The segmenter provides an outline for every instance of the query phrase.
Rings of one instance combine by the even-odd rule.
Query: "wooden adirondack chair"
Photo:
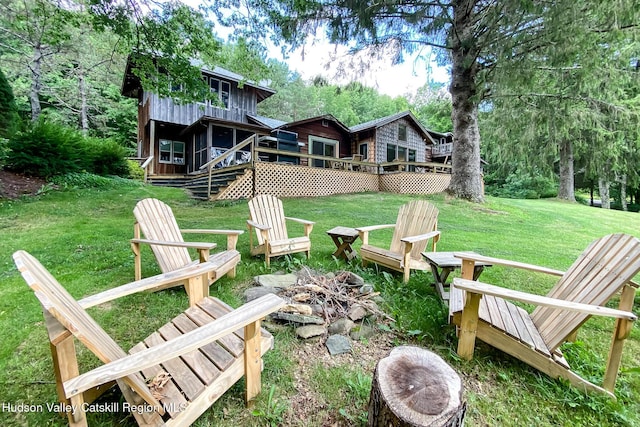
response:
[[[134,225],[134,237],[131,241],[134,259],[135,280],[141,280],[141,244],[149,244],[162,272],[167,273],[198,262],[209,261],[217,266],[210,274],[209,281],[200,288],[187,288],[190,304],[194,304],[209,294],[209,285],[225,275],[234,278],[236,273],[236,267],[240,260],[240,254],[236,249],[238,237],[244,231],[236,230],[180,229],[170,207],[162,201],[152,198],[147,198],[138,202],[133,211],[136,221]],[[211,254],[210,251],[216,247],[216,243],[190,242],[184,242],[183,233],[219,234],[227,236],[227,250]],[[195,249],[198,253],[198,260],[192,260],[189,249]]]
[[[621,234],[612,234],[593,241],[565,273],[537,266],[488,257],[457,254],[462,260],[462,278],[454,279],[451,294],[449,310],[450,322],[456,325],[459,332],[458,354],[469,361],[474,354],[475,337],[515,357],[554,378],[564,378],[574,385],[587,390],[604,392],[612,396],[621,359],[623,342],[629,335],[636,316],[632,313],[636,284],[631,281],[640,269],[640,241],[632,236]],[[572,371],[559,350],[560,345],[567,341],[572,341],[580,326],[592,315],[607,316],[616,319],[608,361],[602,388],[582,378]],[[470,280],[475,261],[518,268],[560,276],[560,280],[545,297],[502,288]],[[533,304],[538,306],[531,314],[507,301],[507,299]],[[605,308],[604,304],[620,293],[619,309]]]
[[[360,254],[364,266],[371,261],[397,271],[403,272],[403,278],[405,283],[409,280],[410,270],[430,270],[429,264],[423,258],[421,254],[425,249],[429,239],[432,239],[432,251],[436,251],[436,244],[439,239],[440,233],[437,228],[438,209],[426,201],[420,200],[415,200],[401,206],[395,224],[377,225],[357,228],[362,242]],[[369,244],[369,232],[387,228],[395,228],[389,249],[380,248]]]
[[[311,242],[309,237],[315,222],[285,216],[281,200],[273,195],[257,195],[248,202],[250,214],[250,218],[247,222],[250,235],[250,252],[252,256],[264,254],[267,267],[270,267],[270,258],[287,254],[305,252],[307,257],[310,257]],[[288,238],[286,219],[304,225],[304,237]],[[252,229],[256,229],[257,245],[254,245]]]
[[[186,426],[191,424],[244,375],[246,379],[246,398],[248,402],[260,392],[261,356],[272,347],[273,337],[260,326],[260,320],[283,305],[283,301],[274,294],[259,298],[235,310],[216,298],[208,297],[178,316],[126,353],[95,321],[85,310],[89,307],[132,293],[164,286],[178,279],[205,276],[216,268],[214,264],[207,262],[112,289],[77,302],[34,257],[23,251],[18,251],[13,256],[18,269],[41,303],[49,337],[59,400],[64,408],[75,408],[74,412],[66,410],[70,426],[87,426],[86,410],[91,411],[91,402],[117,383],[126,401],[120,408],[130,411],[139,425],[159,426],[163,425]],[[81,342],[105,364],[80,374],[73,338]]]

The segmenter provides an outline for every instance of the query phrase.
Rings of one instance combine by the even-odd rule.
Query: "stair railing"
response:
[[[222,161],[232,154],[235,159],[235,153],[253,142],[255,138],[255,135],[252,135],[241,142],[237,145],[225,151],[221,154],[211,160],[203,165],[199,168],[200,170],[208,168],[208,178],[207,199],[210,199],[211,193],[212,173],[216,164]]]
[[[154,156],[150,156],[141,164],[141,168],[142,168],[144,173],[143,180],[144,183],[147,183],[148,177],[148,170],[149,166],[153,160]]]

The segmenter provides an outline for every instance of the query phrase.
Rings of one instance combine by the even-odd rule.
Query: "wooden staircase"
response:
[[[209,180],[209,174],[206,172],[201,174],[187,175],[165,176],[150,176],[147,181],[153,185],[187,189],[193,199],[207,200]],[[224,168],[213,172],[211,176],[211,200],[215,200],[217,194],[229,186],[234,181],[243,175],[249,166],[247,165],[243,167]]]

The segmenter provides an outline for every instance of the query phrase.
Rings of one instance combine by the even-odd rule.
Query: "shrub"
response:
[[[143,170],[138,162],[134,160],[127,160],[128,170],[129,170],[128,177],[131,179],[138,180],[142,181],[144,178],[144,170]]]
[[[83,151],[82,147],[83,137],[77,132],[69,128],[40,120],[30,126],[25,131],[19,132],[10,139],[9,146],[11,151],[8,156],[7,163],[8,169],[34,176],[38,176],[47,178],[52,176],[70,172],[77,172],[83,169]]]
[[[24,132],[19,132],[10,139],[9,145],[10,151],[7,157],[7,165],[9,169],[26,174],[48,178],[58,175],[81,172],[88,172],[100,175],[108,175],[129,176],[129,169],[125,158],[126,150],[113,141],[94,138],[86,138],[79,132],[68,127],[43,120],[40,120],[30,126]]]
[[[113,175],[129,177],[129,168],[126,158],[126,149],[114,141],[109,139],[87,138],[84,147],[85,152],[84,156],[86,160],[86,170],[99,175]]]
[[[557,196],[557,183],[551,178],[538,175],[536,176],[527,173],[517,172],[510,175],[502,182],[495,182],[486,185],[486,192],[493,196],[508,198],[533,199],[554,197]]]

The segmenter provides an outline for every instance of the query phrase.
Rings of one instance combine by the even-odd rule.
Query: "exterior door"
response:
[[[310,136],[310,145],[312,150],[311,154],[324,156],[328,157],[332,157],[336,158],[338,151],[338,141],[325,138],[316,137]],[[314,159],[312,164],[316,167],[322,167],[329,168],[330,166],[329,162],[324,160]]]

